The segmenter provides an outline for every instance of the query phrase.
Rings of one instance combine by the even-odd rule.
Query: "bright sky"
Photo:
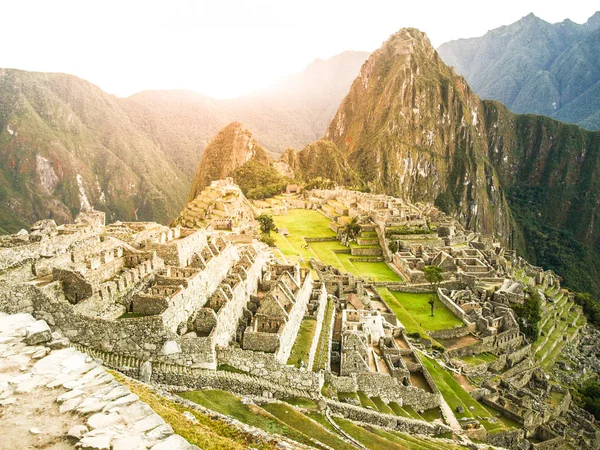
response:
[[[346,50],[373,51],[392,34],[404,26],[416,27],[426,32],[435,46],[452,39],[480,36],[491,29],[514,22],[531,12],[550,22],[559,22],[567,18],[582,24],[599,7],[589,0],[573,0],[557,2],[545,0],[507,0],[499,2],[476,0],[459,1],[437,0],[295,0],[142,0],[6,0],[0,3],[2,22],[0,29],[0,67],[73,74],[92,82],[113,95],[124,96],[146,89],[189,89],[217,98],[235,97],[269,85],[281,77],[301,70],[316,58],[325,59]]]

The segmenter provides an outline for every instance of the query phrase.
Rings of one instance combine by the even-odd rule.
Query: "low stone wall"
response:
[[[442,291],[442,287],[437,291],[437,295],[440,301],[458,317],[459,317],[464,324],[472,331],[475,331],[475,325],[469,319],[469,317],[462,308],[458,305],[447,295]]]
[[[465,326],[460,326],[462,327],[457,327],[449,329],[433,331],[428,332],[428,335],[434,339],[453,339],[463,337],[470,333],[469,328]]]
[[[360,391],[371,397],[377,396],[383,398],[387,401],[395,401],[401,404],[409,405],[418,410],[424,410],[439,407],[441,399],[439,392],[430,393],[413,386],[404,386],[395,378],[388,375],[368,372],[369,373],[360,373],[349,376],[338,377],[331,374],[326,375],[325,380],[338,392],[356,392]]]
[[[433,292],[433,287],[429,284],[411,285],[413,286],[405,285],[400,285],[396,283],[389,283],[389,286],[387,286],[390,290],[398,292],[413,293],[429,293]],[[461,281],[452,280],[443,282],[439,283],[439,288],[444,288],[450,290],[457,290],[464,289],[465,285]]]
[[[333,236],[329,237],[323,237],[313,238],[305,237],[304,239],[307,243],[316,242],[331,242],[338,241],[338,238]]]
[[[326,372],[325,377],[325,382],[330,384],[332,388],[339,392],[357,392],[358,388],[357,382],[354,377],[339,377],[334,375],[329,372]]]
[[[217,360],[218,364],[226,364],[257,377],[263,378],[282,385],[311,390],[315,392],[320,392],[324,379],[322,374],[283,365],[277,362],[274,354],[233,348],[217,347]]]
[[[382,255],[382,251],[381,247],[352,247],[350,248],[352,256],[378,256]]]
[[[314,379],[323,379],[318,374],[303,372],[293,369],[293,372],[286,372],[278,377],[270,376],[264,377],[226,371],[186,367],[181,365],[158,362],[149,364],[150,380],[155,383],[179,387],[178,390],[190,390],[208,387],[226,390],[245,395],[254,395],[261,396],[267,392],[278,398],[289,398],[296,397],[317,398],[321,388],[314,389]],[[140,376],[140,368],[144,363],[141,359],[92,349],[79,345],[73,345],[79,350],[88,354],[95,359],[101,359],[106,366],[120,371],[128,375],[136,378]],[[277,384],[276,379],[282,382]]]
[[[433,436],[452,431],[451,428],[438,422],[432,423],[402,417],[398,416],[380,413],[356,406],[332,400],[327,400],[327,404],[333,414],[348,418],[352,420],[383,427],[411,434],[419,434]]]

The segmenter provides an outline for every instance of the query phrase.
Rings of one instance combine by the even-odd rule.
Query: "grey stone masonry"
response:
[[[75,439],[78,447],[92,449],[173,449],[192,450],[198,448],[174,433],[172,427],[127,388],[118,382],[100,365],[87,355],[69,347],[58,348],[56,336],[43,334],[48,327],[45,322],[36,320],[29,314],[8,315],[0,312],[0,393],[3,424],[19,423],[28,419],[19,415],[18,405],[31,395],[45,396],[48,391],[54,399],[54,404],[45,409],[45,414],[53,413],[71,424],[68,436],[56,436],[55,439],[64,441],[64,446]],[[29,345],[27,339],[34,335],[31,330],[42,330],[43,335]],[[29,432],[33,434],[51,433],[51,430],[30,428]]]

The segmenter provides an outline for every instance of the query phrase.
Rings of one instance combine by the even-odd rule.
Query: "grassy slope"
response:
[[[286,436],[298,442],[308,445],[312,445],[310,439],[305,435],[290,427],[263,409],[255,405],[243,405],[240,398],[226,391],[214,390],[204,390],[180,393],[181,397],[185,398],[213,410],[234,418],[249,425],[262,429],[266,432]]]
[[[306,364],[308,364],[309,354],[310,349],[317,326],[317,320],[305,318],[302,322],[294,344],[292,348],[287,364],[299,367],[302,360]]]
[[[126,386],[143,401],[146,403],[170,425],[172,426],[175,432],[194,444],[205,450],[214,450],[223,449],[242,450],[250,447],[262,450],[269,450],[277,447],[266,444],[257,439],[250,433],[245,433],[234,427],[222,421],[214,419],[168,400],[159,396],[141,384],[117,373],[113,373],[119,382]],[[191,412],[199,423],[195,425],[182,415],[186,411]]]

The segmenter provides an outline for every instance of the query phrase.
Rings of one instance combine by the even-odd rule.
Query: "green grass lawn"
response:
[[[292,428],[332,448],[346,450],[353,450],[353,447],[345,442],[336,435],[332,433],[327,429],[311,420],[306,416],[289,406],[281,403],[271,403],[263,405],[264,409]]]
[[[433,293],[407,293],[390,291],[396,300],[419,325],[427,331],[435,331],[454,328],[454,327],[463,325],[462,321],[455,315],[435,296],[434,312],[434,316],[431,318],[431,307],[428,303]]]
[[[371,397],[371,401],[375,404],[377,408],[380,412],[388,414],[395,415],[395,414],[394,410],[379,397]]]
[[[417,353],[419,358],[424,366],[429,372],[434,380],[436,385],[451,408],[457,418],[470,417],[481,417],[485,419],[494,418],[497,412],[493,409],[481,404],[471,397],[454,378],[450,373],[442,368],[436,361]],[[489,432],[500,431],[506,428],[511,428],[519,425],[507,418],[503,417],[496,423],[492,423],[487,420],[483,420],[482,424]],[[463,413],[456,412],[457,406],[461,406],[465,409]],[[473,411],[469,410],[469,407],[474,407]]]
[[[421,338],[426,339],[431,339],[425,330],[413,317],[396,298],[388,288],[378,287],[376,289],[379,295],[392,310],[401,323],[405,327],[407,334],[418,333]]]
[[[230,416],[246,424],[262,429],[267,432],[286,436],[298,442],[308,445],[313,445],[308,437],[302,433],[291,427],[266,411],[262,408],[252,404],[248,405],[242,404],[240,398],[228,392],[219,390],[202,390],[179,393],[181,397],[194,402],[225,415]]]
[[[330,220],[315,210],[291,209],[287,215],[273,216],[277,228],[286,228],[289,234],[285,237],[279,233],[272,233],[276,245],[287,259],[293,262],[298,261],[298,255],[302,256],[306,265],[311,257],[319,260],[323,263],[358,276],[370,277],[375,281],[403,281],[385,262],[352,262],[349,258],[357,258],[347,254],[334,253],[334,250],[350,250],[338,241],[310,242],[306,248],[307,243],[304,238],[333,237],[337,235],[329,227]]]
[[[377,405],[363,392],[360,391],[357,393],[362,406],[365,408],[368,408],[377,411],[378,409]]]
[[[311,347],[317,326],[317,320],[310,318],[306,318],[302,320],[299,331],[297,335],[296,340],[292,348],[287,364],[292,364],[297,367],[300,367],[302,360],[306,365],[308,364],[310,347]]]
[[[318,372],[318,371],[327,369],[328,357],[327,353],[329,348],[328,344],[331,336],[331,327],[330,327],[335,304],[334,306],[333,300],[328,298],[320,336],[315,356],[313,367],[313,371]]]
[[[469,364],[475,366],[484,363],[491,363],[497,360],[499,358],[494,354],[487,352],[483,352],[485,353],[478,354],[474,356],[470,355],[461,357],[460,359],[465,362]]]

